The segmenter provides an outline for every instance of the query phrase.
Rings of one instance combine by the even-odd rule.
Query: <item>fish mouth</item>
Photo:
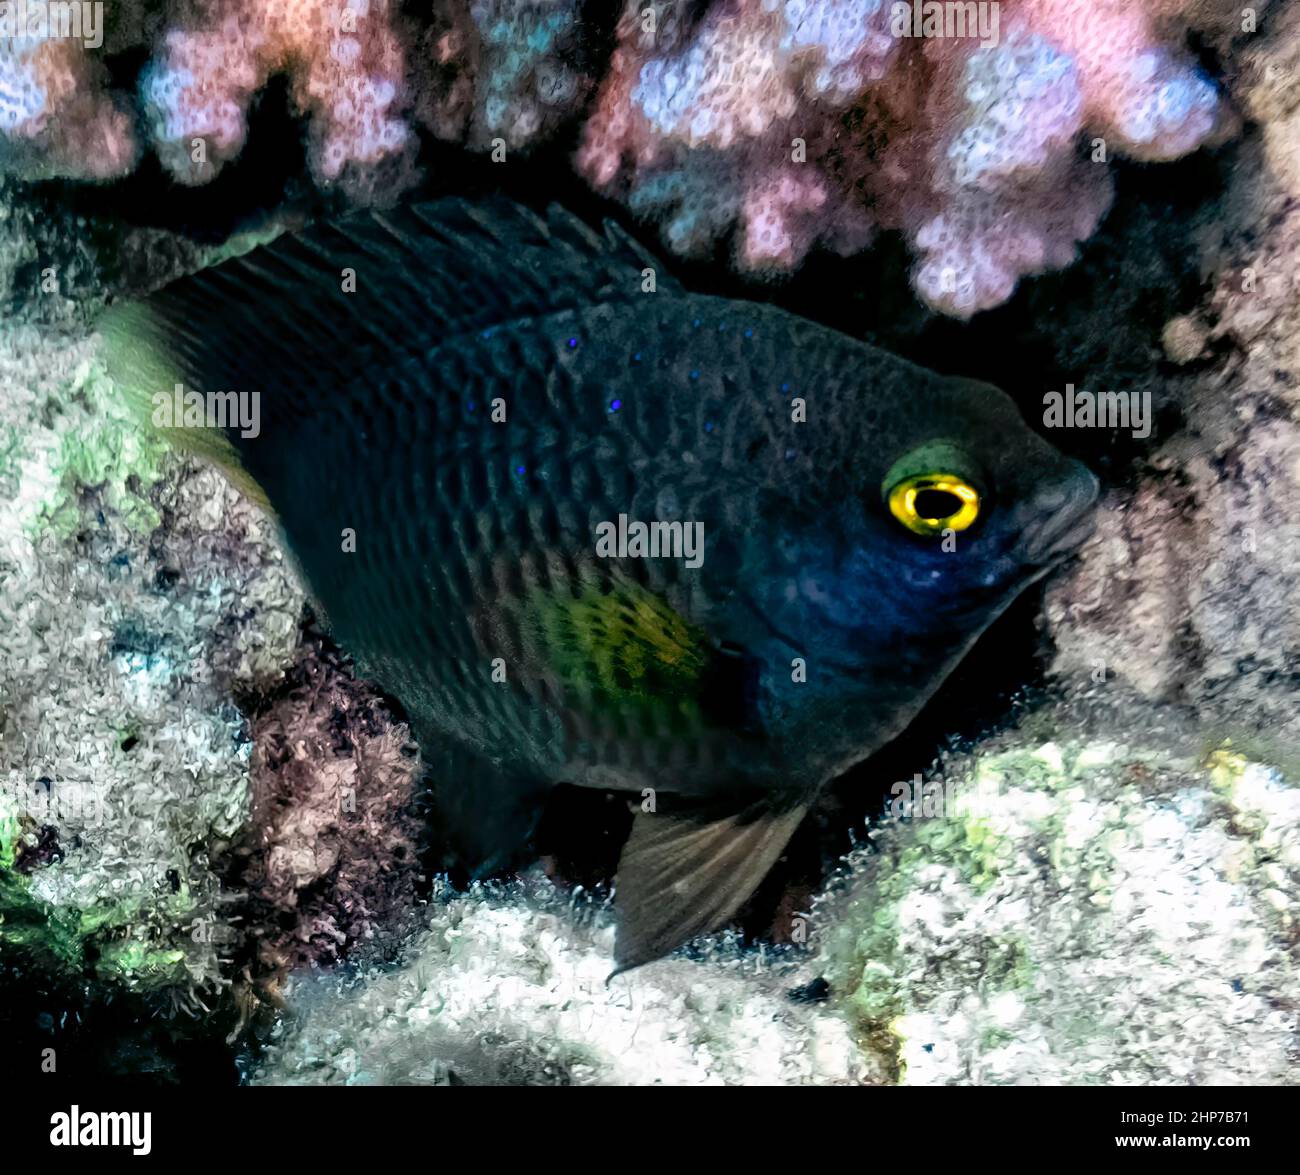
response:
[[[1049,568],[1062,561],[1077,550],[1094,532],[1096,525],[1095,505],[1099,495],[1099,482],[1095,475],[1080,465],[1075,475],[1063,484],[1058,484],[1035,500],[1035,509],[1042,512],[1042,517],[1027,526],[1022,536],[1022,552],[1027,562]]]

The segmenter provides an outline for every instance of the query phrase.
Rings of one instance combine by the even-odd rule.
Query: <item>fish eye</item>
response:
[[[946,530],[959,531],[967,529],[976,521],[980,512],[980,497],[975,487],[957,474],[937,472],[905,476],[887,491],[886,500],[891,514],[911,532],[924,536],[936,535]]]

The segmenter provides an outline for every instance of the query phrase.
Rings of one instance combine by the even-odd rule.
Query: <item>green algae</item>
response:
[[[97,488],[131,534],[148,535],[162,520],[147,496],[148,489],[160,479],[167,447],[139,425],[100,368],[79,370],[77,381],[68,390],[65,410],[77,416],[60,434],[55,470],[58,492],[45,498],[35,511],[36,523],[63,538],[75,533],[80,523],[78,492],[82,487]]]

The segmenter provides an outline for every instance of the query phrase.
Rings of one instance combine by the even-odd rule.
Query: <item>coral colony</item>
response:
[[[585,45],[575,1],[435,0],[425,22],[415,24],[384,0],[172,0],[161,23],[125,19],[94,47],[75,5],[2,6],[18,35],[0,41],[0,171],[105,179],[126,173],[149,149],[181,183],[205,184],[243,149],[251,101],[273,73],[286,73],[294,106],[307,118],[311,171],[322,186],[342,182],[359,198],[395,191],[419,130],[495,155],[536,145],[576,121],[579,141],[574,164],[593,186],[661,225],[664,241],[678,254],[701,254],[734,231],[735,264],[747,272],[789,272],[816,246],[847,254],[867,248],[882,229],[903,233],[914,256],[913,285],[927,305],[962,318],[1007,300],[1020,277],[1068,265],[1111,203],[1110,160],[1169,161],[1230,131],[1229,109],[1184,45],[1189,31],[1218,34],[1254,19],[1254,10],[1195,0],[1012,0],[958,4],[924,0],[719,0],[707,5],[645,0],[627,3],[607,61]],[[134,91],[109,88],[101,56],[141,42],[151,55]],[[49,7],[64,23],[35,19]]]

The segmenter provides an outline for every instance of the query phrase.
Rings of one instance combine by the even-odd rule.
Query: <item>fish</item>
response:
[[[327,219],[107,311],[100,324],[109,376],[171,441],[211,459],[275,516],[328,629],[361,671],[402,704],[427,766],[437,858],[485,877],[525,855],[547,794],[560,783],[624,793],[634,817],[614,875],[615,964],[619,972],[654,960],[728,923],[763,879],[825,785],[896,737],[991,623],[1018,595],[1074,553],[1090,532],[1098,479],[1031,429],[1005,392],[976,380],[941,375],[771,304],[691,292],[617,223],[593,225],[555,204],[538,211],[504,196],[440,199]],[[164,405],[183,396],[209,407],[233,393],[258,406],[257,418],[159,419]]]

